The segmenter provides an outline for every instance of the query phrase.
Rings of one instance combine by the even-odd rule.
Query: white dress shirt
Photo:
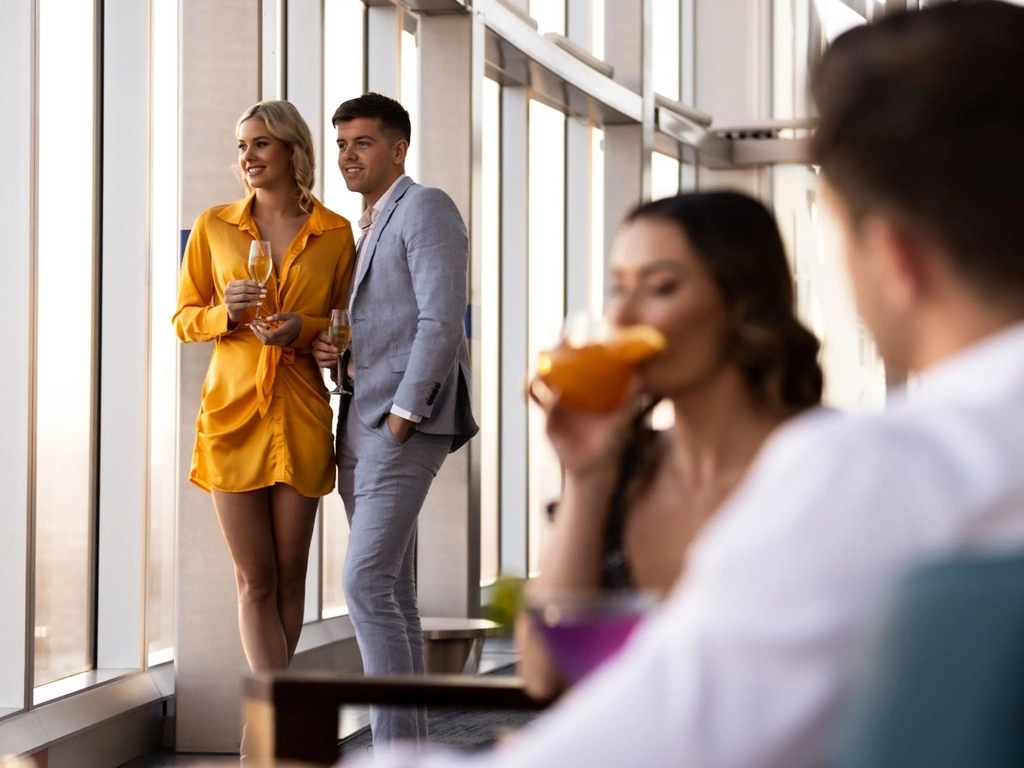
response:
[[[827,764],[842,706],[855,674],[858,651],[894,579],[921,559],[959,551],[1020,549],[1024,542],[1024,326],[1020,323],[924,371],[915,395],[894,397],[883,413],[846,416],[819,410],[793,420],[775,432],[741,486],[700,535],[689,554],[685,576],[661,609],[635,636],[623,654],[500,749],[477,757],[395,755],[390,763],[379,750],[376,765],[461,765],[499,768],[557,766],[674,766],[698,768],[808,768]]]
[[[349,310],[353,305],[357,288],[355,281],[358,277],[364,260],[367,244],[371,237],[380,214],[385,208],[395,188],[407,174],[401,174],[376,202],[372,207],[364,211],[357,223],[362,232],[357,247],[357,261],[353,277],[353,287],[349,302]],[[422,416],[413,413],[396,405],[392,405],[391,412],[416,424],[422,421]],[[349,356],[348,369],[348,375],[350,379],[355,380],[355,353],[354,348]]]

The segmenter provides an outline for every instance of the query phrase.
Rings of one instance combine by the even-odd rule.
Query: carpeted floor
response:
[[[459,750],[471,750],[484,748],[491,745],[503,734],[519,729],[534,719],[538,714],[530,712],[471,710],[440,708],[428,710],[429,743]],[[341,758],[364,755],[372,744],[370,731],[366,730],[341,741],[340,750]],[[489,675],[511,676],[515,674],[515,664],[510,664],[491,671]]]

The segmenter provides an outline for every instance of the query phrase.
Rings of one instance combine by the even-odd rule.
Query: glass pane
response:
[[[362,94],[364,90],[363,56],[364,48],[364,7],[361,0],[326,0],[324,7],[324,103],[325,115],[329,118],[342,102]],[[322,534],[323,538],[322,583],[323,595],[322,614],[324,618],[340,615],[347,612],[342,582],[342,572],[348,540],[348,525],[343,504],[338,493],[334,492],[322,500]],[[325,132],[324,171],[325,205],[344,216],[355,226],[362,211],[361,197],[348,191],[337,167],[336,133],[328,128]],[[337,422],[339,398],[331,397],[335,425]]]
[[[591,51],[596,58],[603,60],[605,53],[605,0],[592,0],[591,37]]]
[[[597,315],[603,314],[605,275],[605,258],[604,179],[604,131],[596,127],[592,129],[591,146],[591,247],[590,290],[590,310]]]
[[[566,32],[566,0],[529,0],[529,15],[538,22],[538,30],[541,34],[549,32],[554,32],[564,36]]]
[[[406,172],[414,180],[418,179],[419,171],[419,92],[419,56],[417,36],[403,29],[401,45],[401,102],[409,113],[412,127],[410,146],[407,154],[406,165]]]
[[[826,39],[829,43],[847,30],[865,23],[866,19],[847,5],[843,0],[817,0],[817,5]]]
[[[653,35],[652,39],[653,57],[653,82],[655,92],[676,100],[680,99],[680,0],[653,0]]]
[[[153,149],[151,174],[151,318],[149,522],[147,576],[147,644],[149,665],[172,660],[174,656],[176,469],[177,342],[169,322],[176,304],[177,274],[179,247],[177,202],[178,188],[177,152],[165,150],[178,146],[177,90],[178,0],[154,0],[152,8],[152,104],[151,142]]]
[[[336,131],[328,124],[336,109],[343,102],[364,93],[364,6],[361,0],[324,0],[324,113],[328,125],[325,129],[325,144],[323,154],[324,205],[345,217],[355,226],[362,212],[361,197],[348,191],[337,165]]]
[[[531,100],[529,104],[529,184],[528,283],[529,287],[528,352],[531,367],[539,351],[553,345],[557,340],[564,314],[565,250],[564,216],[565,210],[565,119],[562,113]],[[545,506],[560,496],[561,482],[559,463],[546,438],[543,419],[538,409],[531,407],[528,426],[528,524],[529,528],[528,565],[531,574],[536,573],[548,530]]]
[[[816,199],[818,177],[811,168],[795,166],[777,166],[773,174],[773,196],[775,212],[792,261],[800,318],[823,340],[822,360],[825,376],[824,402],[835,407],[856,407],[881,408],[885,400],[885,369],[873,343],[857,316],[841,254],[840,235],[833,222],[821,214]]]
[[[37,344],[35,489],[36,499],[35,686],[39,686],[93,667],[93,464],[95,280],[95,119],[94,4],[40,0],[38,7],[38,113]]]
[[[654,151],[652,155],[652,200],[678,195],[680,182],[680,164],[677,159]]]
[[[483,90],[482,179],[483,194],[482,205],[483,251],[482,255],[479,340],[481,389],[480,419],[481,513],[481,586],[490,583],[498,578],[500,567],[499,543],[500,377],[500,311],[501,139],[500,112],[501,87],[496,81],[484,78]]]

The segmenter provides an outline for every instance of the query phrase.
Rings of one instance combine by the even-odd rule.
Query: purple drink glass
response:
[[[531,595],[526,602],[526,611],[537,628],[558,672],[568,685],[575,684],[616,654],[623,646],[645,615],[656,602],[652,595],[634,592],[611,592],[613,593],[578,595]]]

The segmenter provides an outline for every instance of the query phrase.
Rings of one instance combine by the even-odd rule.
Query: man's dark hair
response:
[[[855,222],[871,211],[889,210],[941,246],[956,269],[980,291],[992,296],[1019,298],[1024,292],[1024,9],[993,0],[962,0],[915,12],[900,13],[841,35],[825,53],[812,78],[811,92],[821,117],[813,144],[824,176],[851,209]]]
[[[403,138],[408,143],[411,139],[411,124],[408,112],[398,101],[378,93],[371,92],[344,102],[336,110],[332,118],[332,125],[336,127],[339,123],[361,118],[379,119],[382,130],[393,142]]]

